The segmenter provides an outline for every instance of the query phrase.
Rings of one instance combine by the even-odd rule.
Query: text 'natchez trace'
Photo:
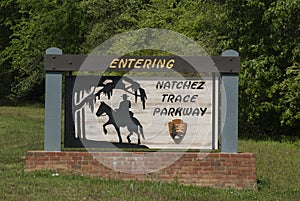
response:
[[[208,109],[207,107],[179,107],[175,108],[166,106],[168,107],[158,107],[154,108],[152,116],[160,115],[158,116],[204,116]],[[184,90],[203,90],[205,85],[205,81],[194,81],[187,80],[183,81],[158,81],[156,84],[156,90],[166,90],[164,89],[171,90],[179,90],[177,89]],[[187,95],[168,93],[163,93],[161,99],[161,103],[174,103],[178,102],[178,103],[182,102],[189,103],[187,102],[196,103],[198,96],[198,94],[185,94]]]

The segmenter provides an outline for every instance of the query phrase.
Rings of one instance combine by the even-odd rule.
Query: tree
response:
[[[5,48],[9,46],[10,41],[10,37],[9,36],[14,32],[10,28],[12,22],[7,19],[18,19],[20,16],[18,12],[18,8],[15,3],[14,5],[12,1],[6,1],[2,0],[1,2],[0,0],[0,11],[1,9],[0,16],[0,28],[1,32],[0,37],[0,58],[2,57],[2,53]],[[1,63],[0,68],[0,100],[4,98],[8,95],[10,90],[9,81],[11,76],[7,76],[8,74],[9,68],[9,64],[7,63]]]
[[[4,49],[1,55],[1,66],[5,66],[6,70],[4,75],[7,79],[10,90],[7,95],[10,99],[18,99],[26,96],[34,89],[40,88],[40,92],[33,93],[38,96],[43,96],[43,87],[39,87],[44,79],[44,74],[42,61],[45,50],[49,47],[54,46],[63,48],[64,53],[78,53],[80,50],[80,45],[84,38],[82,33],[83,27],[82,28],[82,12],[79,8],[79,0],[65,1],[49,1],[45,0],[39,1],[29,0],[23,1],[10,1],[5,3],[1,2],[1,8],[9,7],[17,13],[12,17],[7,14],[9,13],[4,13],[6,28],[10,31],[9,42]],[[5,12],[11,11],[4,9]]]
[[[117,34],[132,30],[147,28],[167,29],[181,33],[199,42],[209,53],[216,54],[216,50],[218,39],[216,39],[216,28],[220,26],[219,21],[220,15],[219,16],[220,5],[210,1],[174,0],[113,0],[109,1],[87,0],[82,3],[83,8],[88,14],[89,29],[88,30],[87,39],[85,43],[85,52],[89,52],[98,45]]]
[[[137,29],[138,16],[137,15],[142,6],[143,2],[142,0],[116,0],[106,1],[90,0],[86,0],[81,3],[82,8],[87,14],[87,21],[88,23],[86,33],[86,38],[82,51],[88,53],[91,51],[103,42],[117,34],[127,31]]]
[[[257,138],[271,137],[272,138],[278,138],[282,135],[292,136],[297,134],[295,128],[300,126],[299,117],[299,88],[291,83],[298,81],[299,71],[299,48],[300,36],[299,32],[300,10],[299,1],[295,1],[271,0],[267,1],[253,0],[247,0],[233,1],[229,0],[224,4],[225,14],[224,22],[228,22],[223,34],[228,38],[223,43],[224,49],[231,48],[238,50],[242,58],[242,67],[240,75],[240,130],[247,135],[251,135]]]

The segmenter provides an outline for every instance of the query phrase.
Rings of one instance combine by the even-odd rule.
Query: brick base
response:
[[[171,182],[175,181],[184,184],[222,188],[257,189],[256,170],[256,159],[254,154],[248,153],[235,153],[231,154],[223,153],[202,153],[188,152],[184,153],[170,152],[155,152],[155,154],[150,152],[92,152],[92,154],[88,152],[55,152],[33,151],[28,151],[26,157],[26,171],[49,169],[60,171],[69,171],[86,175],[99,177],[109,179],[137,180],[141,181],[148,180],[157,180],[165,182]],[[138,169],[136,167],[143,167]]]

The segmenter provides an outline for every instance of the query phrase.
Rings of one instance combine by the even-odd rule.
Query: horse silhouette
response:
[[[128,111],[128,115],[124,115],[120,114],[105,103],[106,102],[101,101],[98,109],[96,113],[97,118],[98,117],[105,113],[106,114],[108,115],[109,119],[106,123],[103,124],[103,130],[106,135],[107,131],[106,126],[112,124],[117,132],[119,140],[119,143],[122,143],[122,138],[120,132],[120,127],[127,127],[128,131],[130,132],[128,136],[127,137],[128,143],[132,143],[131,142],[130,136],[134,133],[133,132],[137,134],[138,138],[138,144],[141,144],[140,138],[140,134],[142,135],[143,139],[145,139],[143,132],[143,128],[141,124],[138,120],[137,118],[133,117],[133,113]],[[140,127],[140,133],[138,131],[138,127]]]

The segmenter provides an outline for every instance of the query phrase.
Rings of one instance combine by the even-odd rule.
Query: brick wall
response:
[[[257,189],[256,172],[256,159],[254,155],[250,153],[235,153],[231,154],[223,153],[204,153],[188,152],[184,153],[170,152],[155,152],[155,154],[148,152],[58,152],[28,151],[26,157],[26,171],[49,169],[60,171],[67,171],[109,179],[140,180],[138,181],[151,180],[157,180],[167,182],[172,182],[176,181],[183,184],[188,184],[221,188]]]

